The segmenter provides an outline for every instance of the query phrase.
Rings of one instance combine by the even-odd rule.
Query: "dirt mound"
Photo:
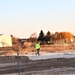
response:
[[[18,56],[0,56],[0,63],[11,63],[19,61],[18,60]],[[19,59],[20,57],[20,62],[24,63],[22,62],[26,63],[24,62],[29,62],[31,60],[26,56],[20,56]]]
[[[23,58],[21,56],[21,60],[24,62],[20,64],[20,72],[24,72],[37,71],[44,70],[57,68],[61,68],[66,67],[64,68],[69,67],[75,67],[75,58],[67,58],[69,59],[65,58],[51,59],[42,60],[30,61],[29,60],[27,57],[27,63],[23,63],[26,61],[23,61],[24,59],[23,60],[24,56]],[[10,65],[6,66],[2,65],[4,66],[0,66],[0,74],[7,73],[5,74],[12,73],[18,73],[18,65],[13,64],[15,65]],[[14,57],[8,57],[4,57],[3,61],[5,59],[6,61],[7,58],[11,58],[10,60],[12,61],[11,59],[13,58],[13,60],[14,62],[16,58]],[[0,62],[1,62],[1,61],[0,60]]]

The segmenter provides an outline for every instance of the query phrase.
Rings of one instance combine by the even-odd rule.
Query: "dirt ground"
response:
[[[29,59],[29,58],[25,56],[21,56],[19,57],[20,59],[20,69],[21,75],[72,75],[74,72],[74,75],[75,75],[75,58],[59,58],[49,59],[35,60],[34,61]],[[0,51],[0,75],[8,74],[12,75],[12,73],[14,73],[13,75],[17,75],[18,71],[18,57],[16,56],[9,56],[13,54],[15,54],[13,55],[17,54],[17,52],[13,50],[11,50],[11,49],[7,51],[7,49],[5,49],[5,51],[2,49],[0,49],[1,53]],[[41,52],[51,52],[62,51],[71,50],[75,50],[75,45],[43,45],[45,46],[41,46]],[[20,48],[19,52],[20,54],[25,53],[32,52],[36,52],[35,47],[30,46],[32,47],[29,47],[25,48],[27,47],[21,48]]]
[[[25,56],[26,57],[20,57],[20,69],[21,75],[60,75],[68,73],[68,74],[71,73],[75,73],[75,58],[62,58],[52,59],[38,60],[34,61],[29,59],[29,58]],[[1,56],[0,59],[1,60],[0,63],[0,75],[6,74],[17,73],[18,73],[18,68],[17,57],[15,56],[6,56],[8,57],[4,56]]]

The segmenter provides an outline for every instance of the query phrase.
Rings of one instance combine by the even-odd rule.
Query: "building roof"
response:
[[[3,34],[0,34],[1,37]]]

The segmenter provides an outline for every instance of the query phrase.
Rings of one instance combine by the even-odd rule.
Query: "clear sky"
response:
[[[47,33],[47,31],[54,32],[58,32],[56,31],[60,32],[65,31],[70,32],[74,34],[75,34],[75,0],[0,0],[0,34],[9,34],[9,35],[11,34],[17,37],[26,38],[26,37],[30,37],[31,34],[35,32],[37,33],[37,36],[39,34],[42,29],[44,33]]]

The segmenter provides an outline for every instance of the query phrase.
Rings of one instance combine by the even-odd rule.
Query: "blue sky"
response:
[[[30,37],[31,34],[35,32],[37,33],[37,36],[40,32],[40,30],[43,30],[46,35],[47,31],[54,32],[58,32],[56,31],[60,32],[64,31],[71,32],[73,34],[75,34],[75,0],[0,0],[0,33],[3,34],[10,34],[8,35],[12,34],[17,37],[25,38],[26,37]]]

